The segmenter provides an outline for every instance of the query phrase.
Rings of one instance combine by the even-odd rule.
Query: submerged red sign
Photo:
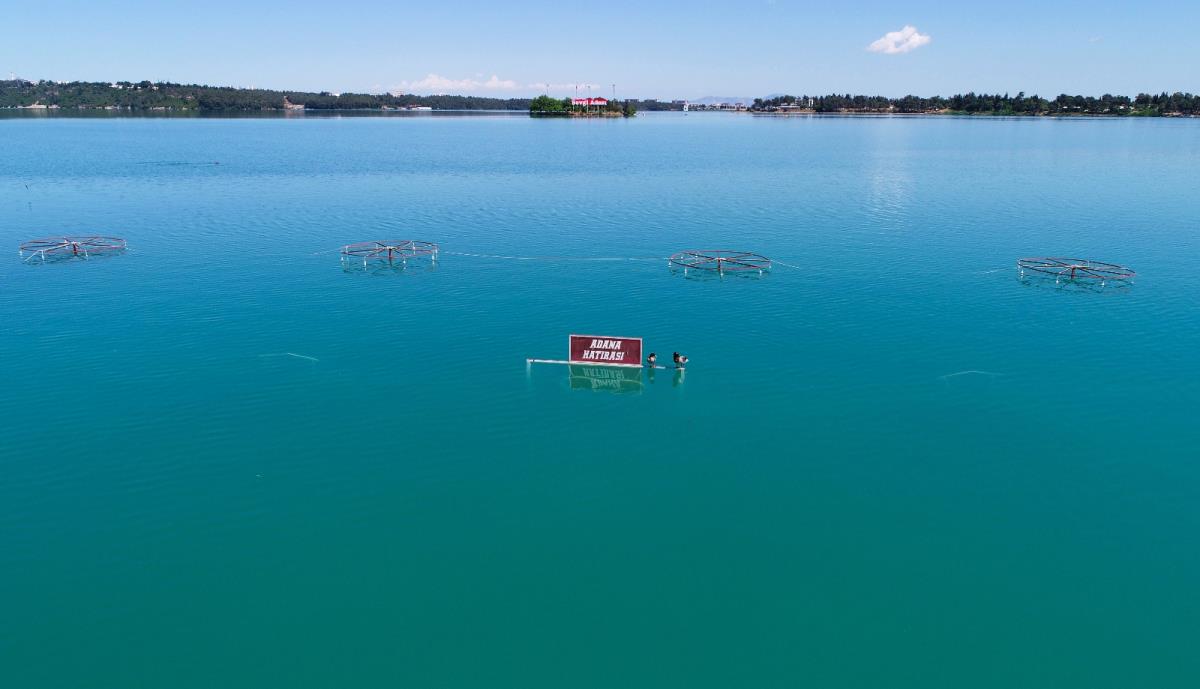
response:
[[[630,366],[640,367],[642,358],[642,338],[578,335],[570,335],[570,346],[569,359],[570,363],[597,365]]]

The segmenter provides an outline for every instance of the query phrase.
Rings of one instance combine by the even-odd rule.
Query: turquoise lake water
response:
[[[0,126],[0,362],[4,382],[0,402],[0,663],[7,687],[1195,687],[1200,680],[1200,540],[1200,281],[1200,122],[1150,119],[761,118],[716,114],[652,114],[622,121],[544,121],[512,116],[211,119],[11,118]],[[564,358],[571,332],[639,336],[661,357],[686,352],[689,369],[638,376],[619,393],[573,385],[567,367],[525,365],[525,357]],[[1135,285],[1091,290],[1017,278],[1017,257],[1058,254],[1116,261],[1139,271]],[[671,272],[664,257],[683,248],[755,250],[780,262],[765,277],[708,279]],[[438,241],[441,260],[400,270],[343,270],[336,249],[347,242],[388,238]],[[124,236],[131,250],[116,258],[37,265],[21,263],[17,244],[39,236],[90,233]]]

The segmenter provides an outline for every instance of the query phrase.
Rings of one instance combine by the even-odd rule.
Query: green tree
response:
[[[529,109],[531,115],[561,115],[566,114],[569,106],[569,101],[566,99],[559,100],[546,95],[542,95],[535,98],[530,102]]]

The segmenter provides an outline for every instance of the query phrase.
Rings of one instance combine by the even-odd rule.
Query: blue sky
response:
[[[443,92],[503,96],[531,95],[546,89],[560,95],[574,91],[572,84],[596,84],[594,92],[608,94],[615,82],[618,96],[674,98],[841,92],[934,95],[970,90],[1055,95],[1061,92],[1093,94],[1172,90],[1200,91],[1200,59],[1196,41],[1200,2],[1009,2],[972,5],[926,2],[819,2],[775,0],[663,2],[614,0],[377,2],[372,0],[263,2],[219,0],[94,2],[10,2],[0,10],[0,72],[32,79],[79,80],[152,80],[310,90]],[[873,52],[867,46],[896,32]]]

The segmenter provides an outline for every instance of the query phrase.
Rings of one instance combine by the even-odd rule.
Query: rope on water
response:
[[[467,257],[504,260],[531,261],[578,261],[601,262],[634,261],[666,261],[667,257],[590,257],[568,256],[520,256],[485,254],[447,251],[441,250],[439,254]]]
[[[798,270],[805,270],[802,267],[772,259],[771,264],[774,265],[778,265]]]
[[[533,256],[505,255],[448,251],[439,249],[438,255],[442,255],[499,260],[528,261],[560,261],[593,262],[653,261],[669,261],[670,257],[661,256],[651,257],[592,257],[555,255]],[[801,266],[771,259],[771,264],[798,270],[806,270]],[[342,251],[340,248],[314,252],[309,255],[316,256]]]
[[[991,377],[1002,377],[1006,374],[979,370],[965,370],[940,376],[938,378],[942,380],[945,380],[956,377],[970,375],[979,375]]]
[[[258,358],[288,356],[300,359],[308,360],[314,362],[319,362],[320,359],[308,355],[289,352],[285,352],[281,353],[273,353],[259,354]]]

